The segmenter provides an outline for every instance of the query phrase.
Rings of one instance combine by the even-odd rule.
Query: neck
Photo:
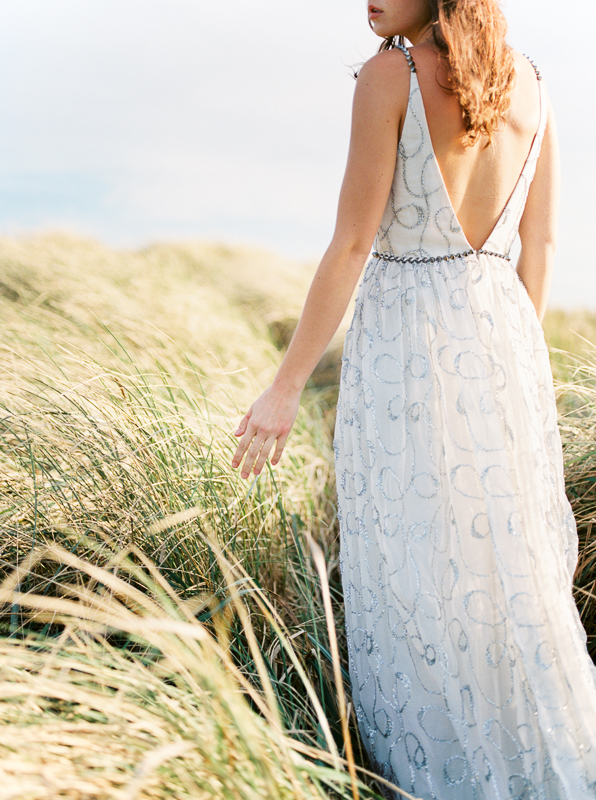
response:
[[[433,29],[433,25],[430,21],[417,31],[409,33],[407,36],[412,45],[419,45],[428,42],[430,43],[432,39]]]

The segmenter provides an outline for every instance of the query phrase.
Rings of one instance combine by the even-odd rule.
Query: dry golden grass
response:
[[[547,310],[543,323],[547,342],[551,350],[551,363],[555,379],[562,382],[573,380],[575,357],[594,359],[596,352],[596,312],[585,310],[577,310],[573,311],[552,308]]]
[[[49,236],[25,242],[1,241],[0,313],[4,322],[0,349],[2,428],[0,491],[0,518],[7,532],[0,550],[10,564],[24,555],[35,541],[63,528],[108,535],[123,546],[135,543],[156,561],[183,594],[217,591],[220,576],[210,570],[205,548],[194,548],[193,528],[221,531],[258,577],[290,607],[302,604],[304,590],[286,553],[296,532],[307,530],[326,543],[331,564],[335,564],[332,450],[316,395],[308,392],[282,466],[245,485],[228,465],[236,442],[232,434],[242,413],[272,377],[281,356],[269,337],[269,317],[275,316],[284,289],[299,304],[309,279],[309,269],[249,250],[228,251],[215,245],[157,246],[141,253],[116,253],[89,242]],[[149,531],[152,522],[199,505],[202,515],[157,533]],[[252,281],[261,259],[271,280]],[[271,284],[280,295],[265,294]]]
[[[120,800],[181,798],[273,798],[303,800],[328,797],[328,789],[335,789],[338,796],[375,797],[357,776],[354,764],[347,775],[328,722],[284,627],[266,597],[239,566],[227,561],[215,543],[211,543],[226,574],[231,608],[213,619],[215,632],[199,621],[139,551],[133,561],[125,553],[113,551],[109,566],[101,569],[57,546],[32,551],[28,564],[8,576],[0,587],[0,602],[20,603],[33,619],[62,625],[59,636],[0,641],[0,798],[116,798]],[[252,624],[250,611],[238,588],[240,582],[251,586],[257,609],[279,630],[280,642],[303,682],[303,691],[311,696],[326,747],[312,746],[285,732],[276,697]],[[81,581],[62,583],[61,598],[17,591],[25,572],[35,562],[47,561],[76,568]],[[230,654],[230,619],[236,613],[241,620],[260,679],[259,686],[248,680]],[[123,636],[134,643],[134,649],[122,645]]]
[[[0,512],[2,573],[0,667],[0,798],[205,798],[324,798],[333,786],[336,797],[378,797],[379,784],[354,771],[367,764],[349,702],[339,569],[330,435],[337,351],[308,391],[281,466],[245,484],[229,466],[238,418],[273,376],[307,290],[313,268],[253,250],[198,243],[154,246],[139,252],[115,252],[92,242],[61,236],[45,236],[22,241],[0,240]],[[577,595],[591,638],[596,634],[594,517],[596,399],[593,360],[570,368],[571,357],[557,352],[553,363],[559,377],[574,383],[560,389],[568,485],[583,540]],[[570,350],[569,328],[596,340],[594,317],[548,312],[545,329],[551,346]],[[312,560],[320,544],[326,575]],[[351,770],[346,768],[350,737],[355,750]]]
[[[312,270],[265,254],[210,245],[156,246],[139,253],[114,252],[90,242],[55,236],[0,244],[0,310],[4,323],[0,352],[0,521],[4,535],[0,549],[5,575],[19,565],[10,595],[5,595],[0,625],[12,638],[3,642],[4,717],[15,730],[14,742],[0,738],[0,774],[18,797],[316,797],[330,781],[340,796],[353,796],[352,781],[337,758],[344,749],[348,713],[358,763],[365,763],[349,706],[343,716],[337,685],[338,665],[327,624],[321,582],[310,556],[309,535],[323,547],[341,647],[343,628],[338,569],[331,444],[318,391],[308,391],[282,465],[245,484],[228,465],[236,442],[231,433],[247,406],[272,377],[281,356],[274,342],[299,310]],[[157,640],[146,619],[131,631],[129,615],[115,601],[98,612],[119,557],[130,550],[135,565],[157,563],[160,579],[172,594],[166,616],[191,615],[194,625],[226,640],[226,670],[212,673],[214,659],[194,651],[192,665],[178,663],[147,676],[154,663],[171,664],[185,636]],[[231,600],[230,569],[215,552],[244,570],[237,578],[240,606]],[[138,572],[128,571],[129,591],[151,593]],[[258,591],[280,619],[277,628],[253,599]],[[24,562],[40,548],[47,554],[25,569]],[[211,695],[197,684],[201,675],[215,686]],[[193,672],[193,682],[176,695],[179,682]],[[30,746],[25,750],[25,725],[31,732]],[[83,607],[93,604],[92,625]],[[153,739],[143,726],[150,715]],[[361,797],[373,792],[361,786]]]

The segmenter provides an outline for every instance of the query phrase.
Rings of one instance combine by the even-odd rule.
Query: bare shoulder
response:
[[[358,74],[356,93],[357,101],[366,105],[370,102],[378,111],[390,113],[401,117],[407,107],[410,83],[410,70],[404,54],[398,50],[389,50],[377,54],[371,58],[363,65]]]
[[[536,70],[540,68],[538,64],[535,68],[529,58],[525,55],[516,50],[511,49],[511,53],[513,57],[516,74],[517,78],[522,80],[535,82],[537,77]]]
[[[534,132],[538,127],[540,115],[540,95],[537,74],[534,66],[526,56],[516,50],[512,50],[515,72],[515,81],[511,95],[511,105],[509,115],[509,119],[512,124],[522,130],[528,130]]]
[[[403,53],[398,50],[389,50],[377,54],[368,60],[359,71],[357,82],[359,90],[371,91],[379,95],[385,95],[387,100],[394,103],[400,101],[405,93],[406,103],[409,92],[410,74],[409,66]]]
[[[398,49],[393,49],[378,53],[365,62],[358,74],[358,80],[375,81],[385,82],[392,81],[409,84],[410,69],[406,58],[403,52]]]

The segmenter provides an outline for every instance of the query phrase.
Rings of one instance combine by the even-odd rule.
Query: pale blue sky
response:
[[[338,193],[345,164],[353,87],[349,67],[374,54],[378,41],[366,25],[365,0],[299,0],[278,4],[257,0],[55,0],[1,0],[0,232],[10,234],[64,227],[115,245],[141,245],[159,239],[208,237],[263,245],[293,257],[315,259],[322,254],[332,233]],[[558,117],[564,171],[560,244],[551,305],[596,307],[596,258],[591,238],[595,215],[596,161],[592,146],[595,121],[592,38],[596,25],[596,4],[591,0],[510,0],[505,6],[512,44],[532,57],[541,69]]]

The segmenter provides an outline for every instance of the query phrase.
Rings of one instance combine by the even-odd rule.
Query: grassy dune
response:
[[[0,664],[0,713],[11,725],[0,738],[0,797],[319,797],[332,785],[339,796],[353,796],[354,769],[346,773],[346,725],[354,729],[353,711],[341,705],[342,674],[328,633],[321,579],[311,558],[318,541],[325,563],[340,642],[343,647],[330,436],[321,391],[314,386],[306,394],[289,449],[280,467],[246,484],[228,467],[235,443],[231,432],[255,395],[273,376],[282,344],[306,292],[311,270],[261,253],[205,245],[156,246],[140,253],[115,253],[93,243],[58,237],[0,243],[1,382],[0,493],[3,649]],[[365,764],[355,737],[356,762]],[[375,795],[361,784],[360,796]]]
[[[4,326],[0,343],[0,561],[0,714],[0,798],[138,798],[294,798],[380,796],[379,783],[369,778],[349,699],[338,556],[330,434],[337,377],[337,342],[312,379],[283,461],[246,485],[228,465],[236,442],[231,433],[247,406],[271,379],[301,307],[313,269],[258,251],[204,244],[157,245],[138,252],[114,252],[94,243],[56,235],[19,242],[0,240],[0,312]],[[578,577],[578,599],[592,642],[596,633],[594,515],[594,361],[568,338],[569,320],[553,311],[547,320],[547,337],[559,349],[574,349],[576,358],[552,354],[559,379],[569,490],[580,525],[582,559]],[[596,325],[595,319],[587,315],[571,320],[589,340]]]

